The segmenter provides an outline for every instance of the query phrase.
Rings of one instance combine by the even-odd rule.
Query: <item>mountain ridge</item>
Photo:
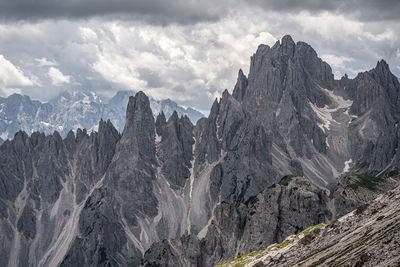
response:
[[[30,134],[36,131],[44,132],[48,134],[58,131],[62,137],[66,137],[70,130],[85,129],[89,131],[95,130],[100,119],[111,120],[119,132],[122,132],[124,125],[126,112],[125,108],[128,102],[129,96],[135,95],[134,91],[119,91],[113,97],[109,99],[101,97],[92,92],[83,92],[75,91],[71,92],[65,91],[58,96],[44,103],[37,100],[31,100],[29,96],[16,94],[12,94],[6,98],[0,98],[0,104],[1,108],[0,115],[0,138],[4,141],[7,139],[12,139],[17,131],[23,130]],[[178,105],[173,101],[169,99],[161,100],[155,100],[151,98],[151,104],[155,117],[163,111],[168,119],[176,109],[180,116],[186,114],[194,123],[204,115],[191,108],[185,108]]]
[[[302,42],[295,44],[290,37],[286,36],[272,47],[261,45],[252,57],[248,78],[239,70],[237,83],[231,95],[226,89],[221,98],[213,103],[209,116],[201,119],[194,126],[187,117],[173,113],[169,119],[162,113],[154,120],[149,98],[142,92],[130,97],[127,106],[125,128],[120,135],[111,121],[101,121],[97,133],[78,129],[76,133],[70,132],[64,140],[58,132],[51,135],[18,133],[14,139],[0,146],[0,232],[4,233],[4,248],[0,248],[1,265],[42,266],[49,264],[67,266],[85,265],[138,266],[145,255],[144,264],[161,263],[189,266],[210,266],[237,255],[281,240],[286,236],[312,225],[333,219],[336,215],[362,204],[363,199],[376,194],[374,190],[364,189],[363,185],[374,185],[380,188],[387,182],[382,176],[400,168],[398,145],[400,132],[397,126],[400,89],[399,83],[383,68],[346,80],[335,80],[328,64],[324,63],[310,46]],[[338,182],[350,179],[348,184],[343,183],[335,189],[329,186]],[[260,234],[268,236],[264,242],[255,241]],[[177,262],[171,255],[184,255]],[[331,190],[334,201],[328,196],[327,189]],[[364,175],[348,178],[349,174]],[[162,256],[153,252],[166,251]],[[283,177],[293,182],[281,182]]]

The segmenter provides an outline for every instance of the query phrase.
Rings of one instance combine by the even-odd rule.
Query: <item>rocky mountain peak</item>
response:
[[[109,119],[106,121],[100,120],[98,128],[98,132],[97,134],[101,137],[99,138],[104,139],[104,142],[108,142],[108,139],[112,139],[115,144],[114,140],[118,140],[120,137],[119,133],[118,132]]]
[[[104,129],[114,128],[114,127],[109,119],[106,121],[105,121],[101,119],[99,123],[99,132],[102,132],[103,128]]]
[[[162,136],[162,133],[164,128],[166,124],[166,118],[164,112],[162,112],[157,116],[156,121],[156,130],[158,135],[161,136]]]
[[[129,101],[127,106],[126,117],[126,121],[124,131],[124,133],[133,127],[138,126],[138,122],[146,120],[153,120],[152,112],[150,106],[149,98],[141,91],[135,94],[135,96],[131,96],[129,97]]]
[[[282,54],[284,54],[292,57],[293,56],[295,51],[296,45],[291,36],[289,35],[285,35],[282,39],[281,45],[280,47]]]
[[[246,76],[244,74],[242,70],[243,69],[240,69],[238,75],[237,81],[233,91],[233,97],[239,101],[242,101],[246,91],[246,89],[248,85],[248,80]]]
[[[295,43],[290,35],[285,35],[281,40],[277,40],[275,44],[273,45],[271,49],[277,51],[278,51],[281,56],[283,55],[291,57],[293,57],[296,49],[296,43]],[[264,45],[260,45],[258,51],[257,49],[257,53],[260,52],[264,52],[269,49],[269,46]]]
[[[134,96],[130,96],[126,113],[126,124],[118,148],[122,150],[128,154],[131,153],[135,154],[135,160],[140,159],[144,161],[146,160],[151,163],[155,163],[155,146],[154,142],[155,136],[155,124],[154,119],[150,105],[149,99],[143,92],[139,92]]]
[[[378,61],[376,66],[375,69],[375,70],[379,71],[377,70],[384,71],[390,71],[389,69],[389,65],[387,63],[384,59],[382,59]]]
[[[214,119],[218,116],[219,110],[219,106],[220,106],[217,98],[216,98],[213,103],[211,108],[210,113],[208,118],[213,120]]]
[[[384,86],[388,86],[390,84],[394,85],[398,84],[398,79],[394,76],[390,70],[389,66],[385,60],[381,59],[382,60],[378,61],[376,67],[369,72],[378,83],[382,83]]]
[[[179,119],[178,113],[175,111],[174,111],[168,121],[169,122],[177,123]]]

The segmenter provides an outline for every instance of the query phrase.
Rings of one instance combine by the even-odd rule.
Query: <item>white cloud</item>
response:
[[[93,64],[93,69],[99,73],[103,75],[104,78],[110,82],[115,83],[122,85],[127,88],[137,91],[146,89],[146,82],[139,79],[138,74],[132,66],[132,62],[128,58],[122,57],[116,53],[115,55],[109,54],[104,54],[99,56],[98,61]]]
[[[87,41],[92,41],[97,39],[97,35],[96,32],[91,29],[87,27],[80,27],[80,32],[83,39]]]
[[[21,88],[22,92],[46,101],[63,90],[68,83],[74,83],[74,89],[91,90],[103,95],[112,96],[116,91],[125,89],[142,90],[156,98],[171,98],[182,104],[204,110],[209,108],[215,97],[225,89],[232,90],[239,67],[248,74],[250,58],[260,43],[271,45],[285,34],[291,34],[295,41],[304,41],[310,44],[332,67],[336,77],[344,73],[355,75],[358,70],[367,70],[375,66],[377,59],[384,58],[391,66],[400,66],[400,42],[396,36],[400,27],[399,23],[386,21],[384,26],[374,21],[360,21],[353,17],[333,12],[308,12],[290,13],[270,11],[245,5],[236,5],[218,20],[186,25],[177,24],[157,25],[134,21],[109,20],[105,18],[89,19],[84,22],[69,19],[40,21],[36,23],[10,23],[6,25],[0,24],[0,54],[6,55],[8,60],[18,65],[24,76],[34,84],[43,84],[42,88],[33,87]],[[397,68],[393,67],[394,73],[400,73]]]
[[[65,75],[58,69],[54,67],[50,67],[48,72],[48,76],[49,76],[54,86],[59,86],[63,84],[66,84],[71,82],[71,77],[67,75]]]
[[[325,55],[321,55],[321,58],[333,67],[344,67],[345,63],[352,62],[353,60],[353,59],[348,57],[342,56],[338,56],[330,54],[323,54]]]
[[[91,65],[95,71],[108,81],[135,90],[143,90],[156,98],[171,98],[185,105],[194,106],[200,109],[207,109],[214,99],[218,95],[225,89],[232,90],[240,67],[247,73],[249,65],[249,57],[257,48],[260,43],[271,45],[275,43],[276,39],[268,30],[267,23],[258,21],[248,21],[247,14],[235,13],[219,21],[213,22],[204,22],[189,26],[175,25],[164,26],[146,25],[138,23],[127,24],[115,23],[102,24],[101,30],[96,30],[97,38],[102,41],[98,44],[98,56],[96,61]],[[142,73],[146,70],[146,78]]]
[[[57,66],[59,64],[53,59],[54,60],[50,60],[44,57],[41,58],[36,58],[35,60],[38,64],[39,68],[40,67]]]
[[[293,16],[292,18],[297,24],[301,26],[301,30],[306,33],[310,33],[317,34],[326,39],[332,40],[337,38],[342,39],[348,36],[357,35],[363,32],[363,25],[361,22],[349,19],[343,15],[333,14],[334,13],[325,12],[318,14],[312,14],[308,12],[304,11]]]
[[[16,66],[8,60],[2,55],[0,53],[0,86],[4,87],[8,87],[31,86],[35,84],[23,73],[23,72],[20,68]]]
[[[343,76],[344,74],[348,74],[351,78],[355,76],[360,72],[364,70],[360,69],[356,69],[351,66],[351,64],[354,60],[353,58],[342,56],[338,56],[331,54],[324,54],[320,56],[320,57],[332,67],[335,78],[339,78]]]
[[[376,34],[374,34],[370,32],[364,32],[364,34],[363,35],[368,39],[372,41],[379,42],[386,41],[390,41],[394,40],[395,36],[395,34],[392,30],[386,29],[384,32]]]

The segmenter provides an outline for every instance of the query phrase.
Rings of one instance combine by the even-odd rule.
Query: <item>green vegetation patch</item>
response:
[[[286,247],[291,244],[292,244],[292,241],[288,240],[286,240],[282,242],[283,243],[273,245],[268,247],[267,249],[263,249],[246,254],[234,259],[226,261],[215,266],[218,267],[228,267],[226,266],[240,267],[244,266],[252,260],[256,256],[267,250],[268,252],[275,248],[281,249],[282,248]],[[297,235],[296,236],[297,240],[298,239],[301,234],[308,235],[312,230],[316,228],[320,229],[324,228],[327,225],[322,223],[321,224],[315,225],[308,228]],[[292,178],[295,177],[294,175]]]
[[[224,267],[228,266],[241,267],[250,262],[251,258],[256,256],[262,253],[266,249],[260,249],[262,250],[255,251],[248,254],[243,255],[239,257],[216,265],[216,267]]]
[[[327,225],[323,223],[316,225],[310,227],[296,235],[296,238],[299,239],[300,235],[304,234],[304,236],[305,236],[310,233],[310,231],[316,228],[321,229],[325,227]]]
[[[372,191],[377,191],[379,183],[385,182],[384,181],[384,179],[379,177],[364,175],[356,175],[356,177],[358,180],[357,182],[350,184],[347,185],[347,187],[351,188],[354,190],[355,190],[359,187],[367,188],[368,189]]]
[[[287,246],[292,243],[291,241],[287,240],[283,241],[282,243],[278,244],[268,247],[268,251],[272,250],[274,248],[283,248]]]
[[[278,184],[285,186],[289,186],[288,185],[296,175],[287,175],[283,177]]]
[[[382,215],[380,216],[375,220],[378,221],[382,220],[382,219],[386,216]]]

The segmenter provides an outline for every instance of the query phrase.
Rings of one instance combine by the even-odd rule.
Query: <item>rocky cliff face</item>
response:
[[[103,176],[110,164],[118,141],[120,136],[110,122],[101,121],[99,125],[99,132],[89,135],[85,132],[79,130],[75,136],[72,132],[63,141],[58,133],[48,136],[35,132],[30,138],[23,132],[18,132],[12,141],[6,141],[0,148],[2,161],[1,174],[1,231],[2,235],[1,260],[1,266],[17,266],[52,265],[60,263],[68,249],[78,230],[78,224],[83,207],[92,194],[94,189],[101,186]]]
[[[334,80],[330,67],[320,59],[310,46],[302,42],[294,43],[290,36],[286,36],[272,47],[261,45],[252,57],[248,79],[241,70],[232,96],[227,90],[212,106],[209,117],[200,119],[194,127],[189,118],[175,112],[168,118],[163,112],[154,120],[150,99],[141,92],[129,98],[123,130],[121,136],[110,121],[101,121],[97,131],[89,134],[85,131],[69,132],[65,140],[56,132],[52,135],[18,133],[12,141],[6,141],[0,148],[0,230],[4,246],[0,247],[1,265],[18,266],[99,266],[138,266],[145,255],[144,265],[195,266],[208,266],[267,245],[314,224],[330,221],[393,185],[380,178],[398,167],[398,96],[400,92],[399,83],[382,62],[373,70],[354,79]],[[384,106],[374,103],[376,93]],[[337,179],[355,173],[337,183]]]
[[[370,177],[348,177],[332,186],[330,195],[326,190],[320,188],[305,178],[287,176],[278,183],[264,190],[249,201],[238,206],[224,202],[217,206],[214,211],[213,220],[208,228],[207,232],[202,235],[185,235],[176,239],[154,243],[146,252],[144,257],[143,266],[211,266],[245,254],[267,248],[271,244],[283,242],[287,236],[299,233],[310,226],[324,223],[335,222],[338,218],[355,209],[366,205],[382,193],[390,190],[398,186],[400,181],[398,176],[384,178]],[[368,183],[369,178],[376,182]]]
[[[398,79],[390,72],[389,67],[382,59],[373,70],[359,74],[354,80],[350,80],[344,79],[343,83],[345,92],[354,100],[349,112],[354,113],[354,118],[349,126],[350,132],[350,147],[351,155],[355,164],[354,167],[359,172],[367,172],[377,174],[385,169],[394,168],[398,168],[399,160],[398,143],[399,129],[398,125],[399,119],[399,95],[400,85]]]
[[[396,188],[359,207],[359,208],[327,225],[323,224],[315,225],[296,235],[288,236],[282,243],[269,246],[269,247],[243,256],[239,258],[229,261],[218,266],[275,266],[393,266],[399,265],[400,253],[398,249],[400,234],[398,221],[399,213],[400,187]]]

